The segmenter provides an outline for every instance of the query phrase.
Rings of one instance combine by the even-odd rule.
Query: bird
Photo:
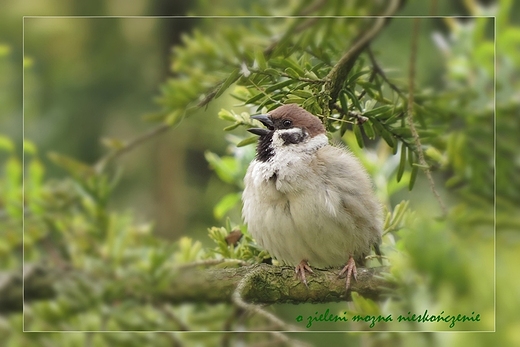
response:
[[[324,125],[319,118],[296,104],[284,104],[266,114],[254,115],[250,117],[262,123],[266,128],[248,128],[249,132],[259,136],[255,157],[248,166],[244,179],[242,216],[253,239],[279,262],[286,265],[294,266],[296,277],[308,287],[307,274],[314,273],[313,268],[320,269],[342,268],[338,275],[346,275],[346,290],[349,290],[352,276],[357,281],[357,264],[365,266],[365,259],[373,247],[377,255],[381,255],[380,248],[382,237],[382,207],[375,194],[372,182],[366,170],[358,159],[344,145],[330,145]]]

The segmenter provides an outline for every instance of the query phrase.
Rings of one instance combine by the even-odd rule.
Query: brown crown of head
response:
[[[324,127],[319,118],[295,104],[288,104],[279,107],[270,112],[269,114],[275,129],[295,128],[296,127],[306,129],[311,136],[312,137],[326,132]],[[287,120],[292,123],[289,127]]]

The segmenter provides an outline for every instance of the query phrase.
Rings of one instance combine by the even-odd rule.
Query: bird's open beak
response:
[[[246,131],[248,131],[254,134],[259,136],[263,136],[270,132],[269,131],[274,129],[274,125],[269,115],[267,114],[259,114],[261,115],[257,115],[251,116],[251,118],[259,121],[264,125],[268,128],[267,129],[261,128],[251,128]]]

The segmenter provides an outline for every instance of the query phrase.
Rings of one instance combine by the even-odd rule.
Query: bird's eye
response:
[[[288,119],[286,119],[282,121],[282,124],[284,128],[288,128],[292,126],[292,121]]]

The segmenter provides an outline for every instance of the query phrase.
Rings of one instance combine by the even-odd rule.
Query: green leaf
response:
[[[412,136],[410,129],[406,127],[397,127],[393,129],[393,131],[394,133],[405,138],[411,138]]]
[[[375,138],[375,134],[373,128],[372,123],[370,120],[365,122],[362,125],[366,135],[369,139],[373,139]]]
[[[406,154],[407,150],[405,145],[403,142],[401,145],[401,152],[400,161],[396,178],[397,178],[397,182],[401,182],[400,181],[404,172],[405,167],[406,163]]]
[[[233,70],[226,80],[223,83],[215,95],[215,98],[218,98],[224,91],[228,89],[228,87],[236,81],[240,76],[240,68],[235,68],[237,69]]]
[[[291,92],[291,94],[298,96],[305,99],[310,98],[314,96],[313,93],[309,92],[310,91],[296,89]]]
[[[360,148],[362,148],[364,147],[364,143],[362,135],[360,128],[360,126],[356,123],[355,125],[354,123],[353,130],[356,137],[357,142]]]
[[[233,97],[238,100],[245,102],[250,96],[250,92],[248,88],[244,86],[240,85],[236,85],[232,92],[229,94]],[[260,83],[264,82],[261,79]],[[264,76],[265,79],[268,76]]]
[[[221,119],[229,121],[234,122],[236,121],[236,117],[229,111],[224,109],[221,109],[218,113],[218,117]]]
[[[393,151],[392,152],[393,155],[396,155],[398,151],[398,142],[399,141],[395,140],[395,144],[393,148],[392,146]]]
[[[342,108],[344,112],[348,112],[348,101],[346,92],[345,92],[342,90],[339,95],[339,100]]]
[[[301,105],[306,99],[299,97],[294,96],[292,97],[288,97],[285,101],[286,104],[296,104]]]
[[[289,75],[290,77],[294,79],[298,79],[300,77],[296,71],[294,69],[290,68],[286,68],[285,71],[285,73]]]
[[[289,79],[277,83],[269,87],[265,90],[265,94],[268,94],[274,91],[279,90],[280,90],[285,87],[295,83],[299,81]]]
[[[374,116],[380,118],[385,116],[387,112],[392,110],[392,106],[388,105],[384,105],[379,107],[363,113],[363,115],[367,117],[371,117]],[[391,112],[388,116],[389,117],[391,116]]]
[[[184,113],[179,109],[176,110],[170,113],[165,117],[164,122],[166,124],[170,126],[173,126],[179,123],[183,118]]]
[[[356,83],[360,86],[365,90],[372,93],[372,95],[376,95],[375,94],[373,90],[378,90],[378,85],[367,81],[357,81]]]
[[[257,101],[267,96],[264,92],[259,92],[259,93],[255,95],[249,99],[244,102],[244,104],[253,104]]]
[[[396,145],[396,144],[393,137],[392,136],[388,131],[384,130],[383,131],[381,134],[383,138],[390,148],[391,146],[392,150]]]
[[[233,124],[224,128],[223,130],[226,131],[231,131],[235,129],[242,124],[240,123],[237,123]]]
[[[238,147],[242,147],[251,144],[256,143],[258,139],[258,136],[254,136],[247,138],[241,141],[236,145]]]
[[[227,212],[236,206],[240,200],[241,196],[241,193],[231,193],[226,195],[215,205],[215,206],[213,210],[214,215],[216,219],[221,219],[225,216]]]
[[[446,160],[443,155],[437,148],[433,147],[428,147],[425,152],[426,155],[434,160],[439,163],[443,164],[447,161]]]
[[[48,152],[48,158],[54,163],[60,167],[66,170],[71,174],[76,177],[87,177],[93,175],[94,171],[92,167],[82,162],[70,157],[56,153],[57,152]]]
[[[407,154],[408,156],[408,161],[410,166],[413,167],[414,162],[415,160],[414,161],[415,154],[412,149],[408,148]]]
[[[420,137],[421,138],[434,137],[438,136],[438,131],[432,130],[420,129],[418,132],[418,133]]]
[[[379,121],[375,120],[374,121],[373,123],[379,133],[391,148],[394,148],[395,144],[396,145],[393,138],[391,133],[383,127],[383,126]]]
[[[276,69],[270,68],[266,68],[263,72],[271,76],[278,78],[280,76],[280,72]]]
[[[348,89],[342,89],[342,92],[346,93],[349,97],[355,107],[361,112],[363,112],[363,110],[361,106],[357,97]]]
[[[275,106],[279,104],[271,97],[268,97],[257,107],[257,111],[259,111],[265,107],[269,111],[270,107],[271,108],[277,107]]]
[[[291,58],[287,58],[289,59],[284,59],[283,62],[287,67],[291,68],[296,72],[298,76],[301,76],[305,74],[305,72],[299,64]]]
[[[223,181],[227,183],[233,184],[235,183],[235,179],[238,173],[239,168],[237,160],[233,157],[226,156],[220,157],[216,154],[206,150],[205,155],[206,159],[210,165],[215,171],[218,177]]]
[[[118,150],[124,147],[125,146],[125,142],[119,139],[111,138],[103,138],[100,140],[103,145],[109,149],[116,150]]]
[[[377,315],[381,312],[379,307],[373,300],[365,298],[360,295],[356,292],[352,292],[351,294],[352,300],[359,313],[370,315]]]
[[[267,108],[267,112],[269,112],[275,109],[281,105],[278,103],[272,102]]]
[[[417,166],[413,166],[412,169],[409,184],[409,190],[410,192],[413,188],[417,177],[418,170],[418,168]]]
[[[365,70],[355,73],[351,76],[348,79],[347,85],[349,85],[353,82],[355,81],[360,77],[366,74],[370,73],[370,70]]]
[[[175,263],[186,263],[194,261],[198,258],[198,256],[202,249],[202,245],[199,241],[193,242],[192,238],[183,237],[178,241],[179,251],[175,253]]]
[[[319,80],[319,77],[312,71],[308,71],[305,73],[305,77],[311,79],[315,80]]]
[[[464,178],[456,175],[457,176],[453,176],[446,180],[445,185],[448,188],[452,188],[461,183],[464,182]]]
[[[348,129],[349,122],[347,122],[347,121],[343,119],[341,122],[340,131],[340,136],[343,137]]]

